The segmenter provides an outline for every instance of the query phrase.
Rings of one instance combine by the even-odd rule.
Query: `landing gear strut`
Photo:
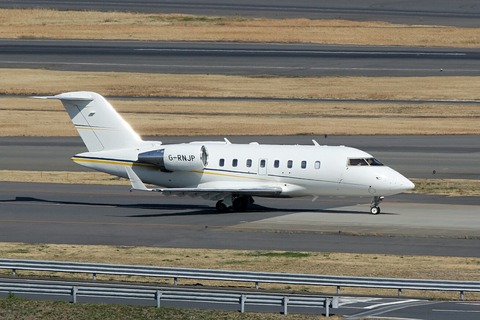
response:
[[[370,213],[374,215],[376,215],[380,213],[381,211],[379,206],[380,202],[384,199],[384,196],[375,196],[371,203],[370,208]]]

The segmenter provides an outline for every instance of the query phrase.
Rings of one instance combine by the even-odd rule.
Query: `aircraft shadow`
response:
[[[319,212],[325,213],[344,214],[358,214],[373,215],[367,210],[363,211],[353,210],[339,210],[325,209],[323,210],[319,210]],[[399,215],[395,213],[383,212],[382,212],[378,215]]]
[[[185,210],[192,209],[196,210],[200,213],[208,213],[216,212],[215,208],[207,206],[195,205],[169,204],[125,204],[98,202],[65,201],[55,200],[49,200],[31,197],[17,197],[12,200],[0,200],[0,203],[27,202],[49,203],[53,204],[68,205],[76,205],[97,207],[100,206],[106,206],[120,208],[129,208],[147,210]]]
[[[149,203],[139,204],[123,204],[113,203],[91,202],[71,201],[49,200],[31,197],[17,197],[12,200],[0,200],[0,203],[19,202],[32,202],[47,203],[69,205],[77,205],[97,207],[98,206],[105,206],[121,208],[127,208],[146,210],[172,210],[180,212],[160,213],[153,213],[129,215],[128,217],[157,217],[180,216],[205,215],[219,215],[238,214],[238,212],[231,211],[224,213],[218,213],[214,206],[210,206],[190,204],[153,204]],[[252,204],[246,212],[247,213],[264,213],[268,212],[288,214],[306,212],[330,213],[339,214],[363,214],[370,215],[369,211],[351,210],[319,209],[311,209],[273,208],[255,204]],[[381,212],[382,215],[398,215],[394,213]]]
[[[364,211],[360,210],[349,210],[327,209],[281,209],[275,208],[275,209],[263,207],[265,209],[263,210],[258,210],[261,211],[274,211],[276,212],[295,213],[309,212],[314,213],[324,213],[345,214],[360,214],[371,215],[371,213],[367,210]],[[395,213],[382,212],[379,214],[384,215],[398,215]],[[250,212],[255,212],[252,210],[247,210]]]

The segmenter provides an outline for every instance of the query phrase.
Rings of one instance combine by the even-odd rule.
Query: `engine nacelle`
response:
[[[154,150],[141,153],[138,156],[138,161],[142,163],[152,164],[159,167],[164,172],[182,171],[203,170],[207,164],[208,156],[205,146],[192,144],[180,144],[176,145],[168,145],[161,149]]]

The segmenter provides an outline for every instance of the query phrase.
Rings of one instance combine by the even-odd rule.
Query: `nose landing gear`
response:
[[[383,202],[384,196],[375,196],[372,201],[370,207],[370,213],[374,215],[376,215],[380,213],[381,211],[379,205],[382,200]]]

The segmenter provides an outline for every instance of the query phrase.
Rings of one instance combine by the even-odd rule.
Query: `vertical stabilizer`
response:
[[[54,99],[60,99],[67,111],[86,146],[89,152],[134,147],[139,145],[142,141],[140,137],[131,127],[116,111],[104,97],[94,92],[80,92],[75,92],[63,93],[58,95],[39,98]]]

